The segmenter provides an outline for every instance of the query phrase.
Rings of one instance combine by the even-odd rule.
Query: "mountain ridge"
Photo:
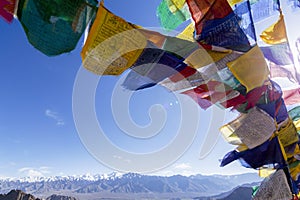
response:
[[[212,196],[229,191],[240,185],[248,183],[259,182],[262,180],[257,174],[252,173],[236,175],[228,175],[224,176],[218,175],[200,175],[202,174],[187,176],[179,175],[167,176],[145,175],[134,173],[127,173],[125,174],[97,175],[93,176],[61,177],[50,178],[43,177],[37,178],[35,182],[31,179],[17,179],[13,180],[5,179],[0,180],[0,193],[6,193],[13,189],[17,189],[43,198],[52,194],[55,193],[69,196],[82,197],[78,199],[92,199],[97,196],[110,197],[128,197],[129,200],[134,196],[138,196],[138,199],[146,198],[150,199],[160,197],[157,199],[162,199],[171,197],[186,198],[191,198],[203,196]]]
[[[60,195],[54,194],[44,199],[37,198],[31,194],[26,193],[20,190],[11,190],[9,193],[5,194],[0,194],[0,200],[77,200],[77,199],[73,197]]]
[[[30,182],[38,182],[47,181],[68,180],[79,180],[94,181],[106,179],[112,179],[129,176],[150,176],[163,177],[167,177],[182,176],[192,178],[212,178],[210,177],[219,178],[231,179],[236,177],[240,178],[244,176],[257,176],[257,173],[247,173],[239,174],[225,175],[217,174],[205,175],[201,174],[185,175],[177,174],[165,176],[163,175],[159,175],[143,174],[128,172],[130,173],[125,173],[111,172],[113,173],[103,174],[96,174],[92,175],[88,173],[86,174],[81,175],[55,176],[36,176],[14,177],[13,178],[7,177],[0,177],[0,181],[9,181]]]

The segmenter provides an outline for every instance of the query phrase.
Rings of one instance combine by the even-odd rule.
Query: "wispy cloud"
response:
[[[186,163],[182,162],[184,163],[176,163],[170,166],[169,167],[157,172],[158,173],[154,173],[155,175],[170,176],[178,174],[182,175],[187,176],[193,175],[197,173],[190,163]]]
[[[27,167],[21,168],[17,171],[24,176],[33,177],[41,177],[46,176],[46,175],[51,173],[50,169],[52,168],[44,166],[42,167],[37,168],[31,167]]]
[[[191,165],[188,163],[178,163],[180,164],[176,164],[174,167],[175,169],[184,170],[192,169]]]
[[[131,160],[129,159],[125,159],[122,157],[118,155],[113,155],[113,158],[116,159],[121,160],[127,163],[131,163]]]
[[[61,126],[63,126],[65,124],[63,119],[60,117],[58,113],[49,109],[46,109],[45,111],[45,115],[50,118],[51,118],[56,121],[56,125]]]

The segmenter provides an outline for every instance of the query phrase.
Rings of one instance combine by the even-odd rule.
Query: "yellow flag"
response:
[[[178,10],[182,9],[186,3],[186,0],[168,0],[167,2],[169,9],[172,13],[174,13]]]
[[[244,145],[239,137],[234,133],[234,129],[230,126],[229,125],[225,125],[221,127],[220,130],[224,138],[229,144],[236,145],[240,145],[244,146]],[[240,148],[239,150],[241,151]],[[248,147],[247,148],[248,150]]]
[[[244,0],[228,0],[228,4],[229,2],[230,6],[234,6],[234,5],[243,1]]]
[[[162,48],[166,40],[166,36],[158,32],[150,30],[144,29],[139,29],[140,32],[146,37],[148,41],[150,41],[156,46],[159,48]]]
[[[147,40],[143,34],[138,31],[138,26],[134,25],[115,15],[109,11],[100,3],[96,18],[89,33],[85,44],[81,52],[81,56],[83,60],[83,66],[87,69],[99,75],[118,75],[133,65],[140,55],[147,44]]]
[[[295,126],[294,125],[292,120],[290,119],[287,125],[280,128],[276,133],[276,136],[277,134],[280,141],[284,148],[294,143],[298,142],[299,138],[298,139],[298,134]]]
[[[299,130],[300,132],[300,119],[298,119],[298,120],[293,122],[298,132]]]
[[[263,41],[268,44],[274,45],[275,44],[279,44],[285,42],[287,42],[287,36],[284,19],[284,16],[280,12],[279,20],[275,23],[262,32],[260,36]]]
[[[176,36],[177,37],[181,39],[192,41],[196,41],[194,39],[194,23],[190,23],[183,31]]]
[[[225,56],[230,54],[231,52],[230,50],[226,52],[219,52],[211,50],[207,50],[203,48],[200,47],[197,49],[188,56],[185,60],[186,63],[192,67],[197,69],[208,65],[218,61],[225,57]]]
[[[259,176],[264,178],[268,177],[276,171],[274,168],[262,167],[260,168],[259,169]]]
[[[269,74],[269,70],[263,54],[258,46],[257,45],[253,47],[253,48],[237,59],[231,62],[228,62],[227,64],[230,70],[240,83],[246,87],[248,92],[254,88],[262,86],[265,81],[266,80],[267,80]]]

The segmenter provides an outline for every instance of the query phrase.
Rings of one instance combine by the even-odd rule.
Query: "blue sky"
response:
[[[57,175],[78,175],[87,173],[96,174],[109,173],[116,170],[118,166],[113,169],[100,162],[91,155],[81,141],[73,120],[72,105],[72,92],[77,73],[81,66],[80,52],[82,45],[82,38],[75,50],[69,53],[54,57],[47,57],[32,47],[28,42],[20,23],[16,19],[11,25],[0,19],[1,64],[0,81],[1,101],[0,99],[0,177],[16,177],[34,175],[52,176]],[[162,88],[157,87],[134,93],[129,104],[129,111],[134,121],[141,126],[151,123],[148,112],[151,105],[160,104],[167,115],[167,119],[165,125],[159,134],[147,139],[138,139],[124,134],[116,124],[111,111],[111,95],[119,77],[104,77],[99,83],[95,99],[95,104],[98,120],[107,136],[114,145],[125,151],[137,154],[153,152],[165,147],[176,137],[175,133],[178,128],[181,115],[177,97]],[[222,137],[215,134],[210,136],[216,143],[215,147],[204,159],[200,159],[200,149],[204,142],[209,126],[215,126],[219,127],[236,115],[226,113],[225,122],[216,124],[213,114],[214,110],[202,111],[191,99],[185,98],[183,103],[190,104],[189,108],[191,113],[195,110],[199,113],[197,121],[198,129],[196,136],[189,147],[176,163],[166,163],[170,166],[152,173],[165,175],[178,174],[193,174],[197,173],[210,174],[231,174],[251,171],[241,167],[238,161],[223,168],[219,168],[219,161],[226,153],[234,148],[225,142]],[[126,20],[145,27],[158,27],[159,25],[155,12],[160,0],[153,0],[150,4],[143,1],[133,0],[127,1],[107,0],[104,5],[117,15],[122,17]],[[103,147],[103,152],[112,157],[111,153]],[[157,161],[164,161],[162,157],[157,157]],[[117,103],[121,105],[123,99],[119,99]],[[194,121],[191,114],[188,119]],[[99,146],[96,140],[95,144]]]

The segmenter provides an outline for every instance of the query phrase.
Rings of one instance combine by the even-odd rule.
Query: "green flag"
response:
[[[190,13],[187,6],[185,6],[173,13],[171,11],[169,7],[172,2],[173,1],[167,0],[162,0],[162,1],[158,7],[157,10],[157,15],[159,19],[161,26],[167,30],[173,30],[175,29],[181,24],[190,18]]]
[[[76,46],[85,29],[97,10],[97,0],[24,0],[20,0],[18,8],[18,18],[22,25],[29,41],[34,47],[46,55],[53,56],[72,51]]]

